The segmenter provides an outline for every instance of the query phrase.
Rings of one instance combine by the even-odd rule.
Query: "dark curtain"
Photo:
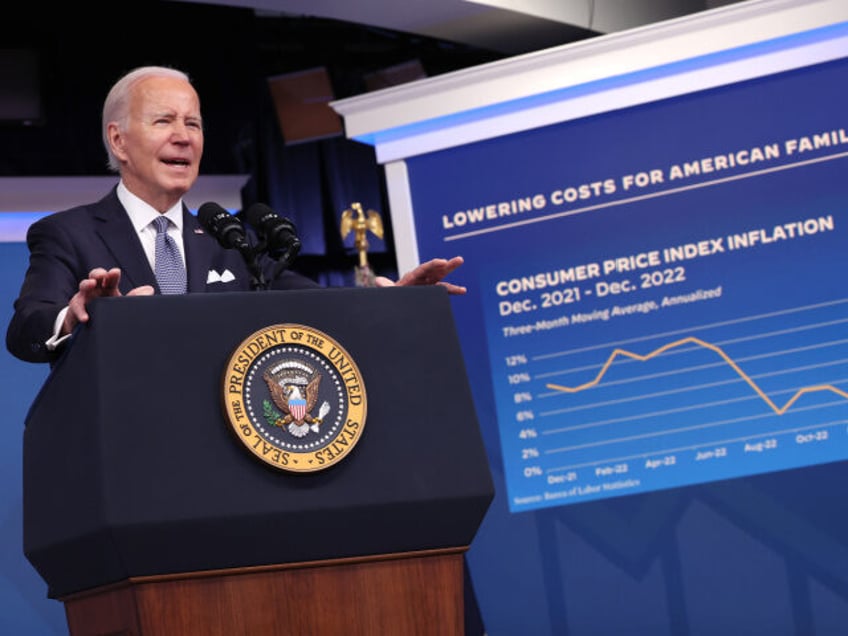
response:
[[[376,210],[383,218],[384,232],[382,240],[373,234],[368,234],[368,262],[377,274],[397,279],[397,269],[392,240],[383,169],[377,162],[374,147],[347,139],[342,135],[288,145],[283,137],[267,88],[259,120],[257,138],[254,144],[255,164],[250,168],[251,179],[243,194],[244,206],[256,201],[268,204],[275,212],[295,222],[302,245],[301,253],[292,268],[329,287],[354,286],[354,268],[358,261],[352,233],[343,240],[340,231],[341,214],[356,201],[366,210]]]

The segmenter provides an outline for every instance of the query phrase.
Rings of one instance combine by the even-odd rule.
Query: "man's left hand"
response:
[[[425,285],[440,285],[446,288],[449,294],[458,295],[467,293],[466,287],[447,282],[442,280],[463,264],[464,260],[460,255],[449,259],[436,258],[422,264],[405,274],[396,282],[384,277],[376,277],[376,283],[379,287]]]

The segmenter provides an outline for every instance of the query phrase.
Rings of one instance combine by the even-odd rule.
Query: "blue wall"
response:
[[[4,485],[0,494],[0,555],[0,634],[11,636],[49,636],[68,634],[62,603],[47,598],[47,587],[23,555],[22,512],[22,449],[24,422],[28,410],[47,374],[47,366],[24,363],[12,357],[3,346],[0,358],[0,376],[2,380],[0,391],[0,408],[5,420],[0,430],[0,479]],[[24,243],[0,243],[0,315],[4,333],[12,312],[12,304],[18,292],[27,264],[28,253]]]

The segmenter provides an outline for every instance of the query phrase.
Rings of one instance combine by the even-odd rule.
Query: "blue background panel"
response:
[[[848,66],[844,59],[407,159],[421,260],[456,252],[466,258],[461,275],[471,291],[452,302],[498,491],[469,555],[471,573],[489,634],[838,634],[848,618],[844,502],[848,480],[848,359],[845,339],[848,236],[848,124],[844,89]]]

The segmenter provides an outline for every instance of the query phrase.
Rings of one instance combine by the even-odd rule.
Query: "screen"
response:
[[[421,258],[462,253],[473,296],[455,304],[468,357],[488,378],[511,513],[843,460],[848,455],[848,341],[843,336],[848,314],[844,279],[848,258],[848,132],[843,91],[848,62],[843,59],[407,159]]]

